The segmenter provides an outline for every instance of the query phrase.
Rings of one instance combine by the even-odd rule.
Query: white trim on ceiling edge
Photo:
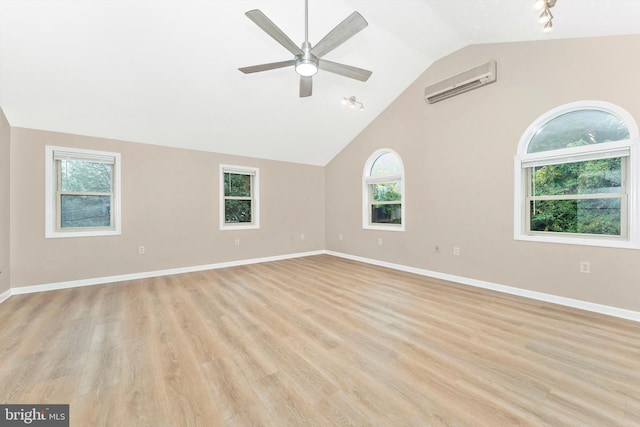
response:
[[[12,288],[0,295],[0,304],[12,295],[24,294],[118,282],[170,275],[239,266],[297,258],[325,254],[338,257],[406,272],[499,292],[552,303],[630,320],[640,322],[640,312],[573,299],[554,295],[517,288],[479,280],[402,265],[328,250],[315,251],[226,262],[196,266],[96,278],[53,283]]]

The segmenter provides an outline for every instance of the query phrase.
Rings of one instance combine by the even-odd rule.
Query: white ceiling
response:
[[[324,58],[374,71],[372,77],[365,83],[321,71],[313,78],[313,97],[298,98],[298,78],[292,67],[248,75],[238,72],[238,67],[292,59],[292,55],[243,15],[248,10],[259,8],[297,44],[304,40],[304,0],[0,0],[0,104],[12,126],[48,130],[324,166],[434,61],[468,44],[621,34],[640,33],[640,0],[559,0],[553,10],[555,31],[548,35],[541,34],[532,0],[309,0],[309,39],[313,45],[354,10],[358,10],[370,25]],[[351,109],[341,104],[342,97],[354,95],[365,104],[365,111]]]

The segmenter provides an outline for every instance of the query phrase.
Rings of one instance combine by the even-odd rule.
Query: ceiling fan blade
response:
[[[364,82],[368,80],[372,73],[371,71],[347,65],[325,60],[321,59],[323,60],[319,60],[319,68],[326,71],[338,74],[354,79]]]
[[[270,36],[294,55],[303,55],[304,53],[292,40],[263,13],[257,9],[253,9],[244,14],[262,29]]]
[[[319,58],[331,51],[343,43],[363,29],[368,25],[367,21],[357,12],[354,12],[334,28],[310,50],[312,54]]]
[[[296,62],[293,60],[283,61],[279,62],[262,64],[258,65],[239,68],[240,71],[246,74],[258,72],[287,67],[288,66],[293,66]]]
[[[305,77],[301,76],[300,79],[300,89],[299,96],[302,97],[308,97],[312,95],[312,77]]]

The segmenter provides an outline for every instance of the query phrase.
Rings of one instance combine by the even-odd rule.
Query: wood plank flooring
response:
[[[324,255],[254,265],[11,297],[0,305],[0,403],[70,403],[71,426],[441,426],[640,426],[640,323],[458,285]]]

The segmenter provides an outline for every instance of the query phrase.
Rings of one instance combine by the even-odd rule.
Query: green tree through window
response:
[[[220,164],[220,173],[219,194],[220,200],[219,211],[220,213],[219,222],[221,230],[260,229],[259,198],[259,169],[251,167],[226,165]]]
[[[531,200],[531,231],[544,231],[588,234],[621,235],[621,201],[619,197],[612,198],[602,197],[601,198],[541,200]],[[531,168],[532,178],[532,191],[534,196],[557,196],[582,195],[621,195],[622,186],[622,158],[603,159]]]
[[[252,175],[233,173],[224,173],[225,218],[225,223],[252,223]]]

